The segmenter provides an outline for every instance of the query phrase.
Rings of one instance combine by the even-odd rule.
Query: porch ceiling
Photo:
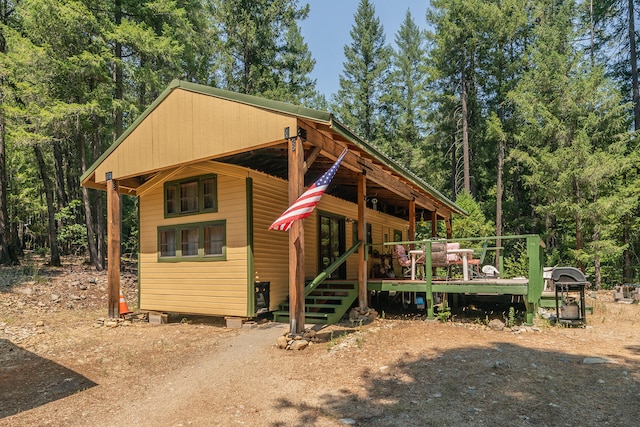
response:
[[[252,169],[286,180],[288,179],[288,157],[287,144],[282,144],[227,156],[216,159],[218,161]],[[367,179],[367,207],[373,208],[372,199],[377,199],[377,210],[408,220],[409,216],[409,201],[382,185]],[[358,173],[350,168],[340,166],[326,193],[356,204],[358,203]],[[333,165],[334,160],[321,154],[309,165],[304,177],[304,184],[307,188]],[[309,144],[304,144],[305,150],[305,158],[307,160],[315,147]],[[416,206],[417,214],[424,212],[425,216],[430,215],[430,211],[424,207]]]

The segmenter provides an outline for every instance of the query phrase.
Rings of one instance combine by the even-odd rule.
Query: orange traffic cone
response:
[[[120,316],[122,316],[131,313],[129,310],[123,295],[122,290],[120,290],[119,293],[119,312]]]

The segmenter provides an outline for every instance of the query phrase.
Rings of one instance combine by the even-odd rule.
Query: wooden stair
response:
[[[339,322],[357,298],[358,294],[357,282],[353,281],[324,281],[309,291],[305,293],[305,323],[320,324],[333,324]],[[273,319],[277,322],[288,323],[290,320],[289,303],[287,302],[280,305],[280,309],[273,312]]]

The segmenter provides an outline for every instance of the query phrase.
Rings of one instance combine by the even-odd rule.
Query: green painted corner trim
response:
[[[255,285],[254,248],[254,237],[253,198],[253,179],[247,176],[246,181],[246,227],[247,249],[247,316],[252,318],[255,314],[255,303],[254,299]]]
[[[138,252],[137,256],[138,260],[137,273],[137,284],[138,292],[137,305],[137,309],[140,310],[141,302],[141,278],[140,273],[141,261],[140,263],[141,257],[141,244],[140,221],[140,198],[138,197],[137,209],[138,225],[138,229],[137,242]]]

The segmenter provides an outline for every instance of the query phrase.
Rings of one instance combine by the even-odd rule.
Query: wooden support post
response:
[[[416,205],[415,200],[409,200],[409,223],[408,236],[408,240],[415,240],[416,234],[416,214],[415,209]],[[413,245],[411,245],[411,249],[414,249]]]
[[[106,173],[107,184],[106,188],[107,194],[107,230],[108,242],[107,247],[108,265],[108,318],[119,318],[120,267],[121,261],[121,250],[120,246],[121,240],[121,207],[120,198],[117,181],[113,180],[111,172]]]
[[[362,310],[368,308],[367,287],[367,275],[366,252],[368,250],[366,228],[366,175],[362,172],[358,177],[358,237],[362,243],[359,248],[358,252],[359,256],[358,273],[358,290],[359,306]]]
[[[289,231],[289,288],[290,318],[290,334],[297,334],[304,331],[305,312],[304,303],[304,229],[302,220],[294,221]],[[304,171],[303,173],[304,153],[303,142],[301,138],[295,137],[290,140],[289,146],[288,165],[289,189],[289,205],[292,205],[303,192],[304,188]]]
[[[431,229],[432,227],[431,233],[431,237],[433,238],[437,237],[437,212],[435,209],[432,211],[431,220]]]
[[[445,219],[446,229],[446,237],[447,239],[451,239],[452,237],[452,223],[451,216],[449,216],[449,217]]]

